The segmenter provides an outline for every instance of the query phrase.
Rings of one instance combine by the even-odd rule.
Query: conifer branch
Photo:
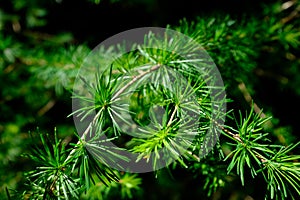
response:
[[[140,73],[139,75],[133,77],[131,81],[120,89],[112,98],[112,101],[116,99],[129,87],[141,78],[150,73],[160,68],[162,66],[160,65],[156,65],[150,68],[150,69]],[[100,110],[94,117],[92,121],[91,121],[86,129],[83,133],[80,139],[77,143],[77,145],[81,143],[81,141],[84,141],[86,137],[86,136],[91,130],[91,129],[96,122],[99,117],[100,113]],[[70,153],[66,160],[67,161],[72,157],[76,150],[75,147]]]
[[[131,81],[123,87],[112,97],[112,101],[119,97],[125,90],[138,80],[148,74],[160,68],[162,66],[160,65],[154,65],[154,66],[150,68],[150,69],[140,73],[139,75],[133,77]]]

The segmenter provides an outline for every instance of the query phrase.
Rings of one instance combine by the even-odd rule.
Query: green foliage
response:
[[[80,198],[83,199],[103,199],[120,198],[125,199],[129,198],[130,199],[136,197],[141,189],[140,186],[142,182],[141,178],[137,177],[137,174],[120,173],[119,177],[120,177],[118,182],[112,182],[110,186],[108,187],[99,182],[93,186],[91,188],[86,194],[84,193],[83,192]]]
[[[194,162],[192,166],[191,165],[191,170],[199,180],[203,180],[202,182],[204,191],[206,192],[208,197],[212,196],[218,189],[223,188],[229,183],[232,175],[228,174],[227,175],[226,169],[227,165],[223,162],[224,156],[225,155],[218,155],[218,150],[217,149],[200,162]],[[218,157],[218,160],[216,160],[216,157]]]
[[[225,136],[229,134],[232,139],[236,141],[233,149],[230,154],[228,154],[225,160],[230,158],[231,161],[227,169],[229,174],[235,167],[237,171],[236,173],[240,176],[241,182],[244,186],[245,168],[248,167],[253,178],[256,177],[258,172],[262,172],[268,185],[267,189],[271,192],[266,197],[273,199],[276,195],[276,199],[282,199],[287,198],[287,190],[294,189],[298,194],[300,189],[298,184],[299,170],[299,155],[288,155],[291,151],[300,144],[299,141],[297,144],[286,147],[282,145],[273,145],[268,141],[267,134],[262,132],[262,124],[266,122],[269,118],[260,118],[261,113],[254,114],[252,109],[249,115],[243,120],[242,120],[237,124],[238,130],[233,130],[234,132],[225,131]]]
[[[299,167],[300,163],[298,162],[299,158],[299,155],[290,155],[290,152],[300,144],[299,141],[297,144],[291,145],[287,147],[280,147],[279,151],[272,152],[273,154],[271,158],[267,160],[263,163],[263,172],[266,171],[264,176],[268,185],[268,189],[270,192],[269,196],[272,200],[275,196],[276,199],[283,199],[288,197],[288,192],[291,192],[288,187],[292,188],[299,194]]]
[[[213,84],[214,80],[208,76],[203,69],[203,76],[197,76],[197,60],[190,55],[198,53],[197,46],[179,41],[156,37],[150,33],[145,36],[145,45],[154,45],[153,48],[146,48],[141,45],[137,46],[137,50],[124,55],[112,63],[109,69],[97,72],[95,78],[89,76],[80,78],[79,89],[86,88],[81,91],[75,91],[73,97],[81,107],[72,113],[82,121],[93,118],[84,132],[81,138],[83,140],[99,142],[98,140],[104,133],[109,136],[113,136],[112,140],[116,139],[123,142],[127,139],[122,139],[128,130],[134,137],[124,145],[127,149],[117,149],[121,151],[128,151],[139,154],[135,162],[139,162],[144,159],[148,162],[152,162],[154,170],[159,169],[162,165],[171,163],[174,159],[187,168],[181,156],[185,149],[190,146],[191,150],[196,152],[198,147],[192,144],[192,138],[197,136],[195,143],[200,144],[205,142],[205,137],[200,137],[209,129],[210,123],[209,119],[218,114],[217,108],[212,115],[212,102],[217,105],[224,103],[225,99],[216,100],[207,98],[212,92],[221,91]],[[135,105],[135,111],[131,110],[131,115],[135,116],[142,113],[149,113],[148,117],[151,118],[151,126],[141,123],[139,119],[134,119],[141,126],[137,128],[132,127],[130,116],[126,115],[126,108],[128,104],[126,99],[134,100],[129,103]],[[191,59],[185,59],[171,52],[177,50],[180,46],[183,50],[181,56],[187,54]],[[151,106],[145,105],[143,101],[148,95],[152,96]],[[97,65],[102,66],[105,60],[97,59]],[[112,151],[107,159],[116,157]],[[164,114],[158,115],[159,109],[164,109]],[[161,151],[169,156],[161,158]],[[132,99],[131,91],[133,91],[133,96],[138,95],[138,98]],[[207,86],[207,78],[213,86]],[[163,47],[168,48],[169,52],[161,50]],[[95,152],[103,154],[93,146]],[[202,67],[210,68],[203,62]],[[91,79],[95,79],[95,83],[89,83]],[[183,74],[182,77],[178,77],[179,72]],[[120,160],[127,160],[119,156]],[[171,65],[171,70],[166,67]],[[168,84],[173,81],[173,85]],[[139,85],[144,86],[139,89]],[[98,159],[103,161],[103,157]],[[104,161],[105,165],[109,163]]]
[[[299,30],[296,24],[289,24],[283,23],[277,15],[267,13],[267,17],[262,22],[256,18],[248,17],[239,22],[228,16],[222,18],[218,17],[209,18],[205,17],[199,17],[194,21],[181,20],[178,27],[170,26],[179,31],[190,36],[200,43],[209,53],[217,64],[225,81],[230,87],[230,89],[235,90],[236,82],[243,80],[244,82],[251,83],[252,76],[251,72],[256,68],[261,66],[261,64],[256,62],[262,54],[263,50],[268,48],[273,49],[274,43],[278,44],[277,49],[271,52],[275,55],[283,52],[276,52],[279,51],[285,51],[288,55],[290,52],[293,56],[293,49],[297,49],[299,46]],[[234,70],[228,66],[235,66]],[[291,63],[291,65],[295,64],[300,63],[296,62],[295,63]]]
[[[27,185],[29,189],[23,192],[24,197],[31,199],[63,199],[78,198],[82,195],[83,191],[87,192],[87,196],[94,193],[94,190],[99,190],[104,193],[108,193],[110,189],[121,187],[121,195],[123,198],[128,197],[132,198],[132,191],[137,190],[142,180],[134,175],[125,174],[121,175],[106,166],[102,159],[100,163],[86,148],[92,148],[92,144],[84,142],[70,145],[74,147],[71,152],[71,148],[66,148],[66,143],[63,141],[58,139],[56,130],[54,131],[54,140],[48,134],[36,133],[40,140],[34,141],[35,146],[32,147],[30,152],[25,156],[28,157],[34,162],[36,166],[34,170],[30,171],[25,175],[28,179]],[[103,187],[95,188],[92,184],[94,185],[99,182],[103,183]],[[110,186],[111,181],[118,182],[121,184],[112,183]],[[96,144],[95,148],[99,148]]]
[[[80,187],[79,180],[72,178],[71,171],[66,169],[69,163],[66,159],[67,155],[65,148],[65,144],[63,144],[61,140],[58,139],[55,130],[54,141],[50,141],[49,135],[44,136],[43,134],[39,134],[41,143],[42,146],[36,145],[32,148],[32,152],[28,156],[31,160],[35,162],[37,166],[35,170],[28,172],[27,177],[29,178],[30,188],[34,188],[34,190],[27,192],[30,194],[26,194],[32,199],[49,199],[74,198],[78,197]]]
[[[266,5],[258,16],[204,16],[193,19],[182,19],[179,24],[167,26],[191,37],[200,44],[210,55],[220,71],[226,87],[216,88],[209,86],[210,77],[197,75],[197,64],[200,60],[186,59],[176,54],[159,49],[166,46],[175,51],[180,46],[185,50],[184,54],[191,54],[199,52],[193,44],[164,38],[156,38],[151,33],[145,36],[145,44],[156,45],[157,48],[145,48],[141,45],[133,45],[136,49],[115,60],[107,70],[94,71],[90,77],[82,76],[80,80],[85,91],[72,91],[73,98],[79,100],[81,104],[79,109],[70,112],[70,94],[80,68],[91,49],[85,44],[78,44],[75,37],[65,30],[50,34],[44,33],[49,13],[47,9],[53,5],[49,2],[14,0],[0,7],[0,113],[1,158],[0,173],[2,181],[0,195],[13,199],[126,199],[144,198],[149,194],[142,194],[149,179],[145,174],[133,174],[118,171],[109,167],[114,162],[126,163],[131,160],[119,152],[127,151],[139,154],[134,161],[151,163],[153,170],[159,169],[162,164],[169,164],[175,160],[167,169],[174,174],[183,169],[194,175],[200,190],[210,198],[215,195],[222,195],[226,198],[226,189],[232,189],[231,185],[255,189],[255,185],[248,185],[257,180],[265,180],[263,194],[257,197],[268,199],[298,199],[300,195],[299,141],[291,125],[282,125],[279,119],[271,119],[273,105],[261,98],[259,91],[264,87],[262,80],[273,81],[272,86],[280,91],[291,90],[296,97],[300,94],[299,63],[299,55],[298,51],[300,44],[299,23],[296,19],[299,11],[299,1],[280,2]],[[224,126],[213,118],[222,112],[214,113],[212,108],[216,100],[210,97],[215,90],[219,92],[226,90],[228,96],[219,103],[224,104],[229,102],[230,107],[238,108],[219,117],[236,120],[227,120]],[[105,65],[118,53],[120,46],[99,49],[98,65]],[[198,155],[212,142],[204,137],[213,124],[213,133],[221,132],[221,137],[209,154],[204,157]],[[68,114],[88,124],[82,133],[75,133],[73,124],[68,122]],[[27,132],[37,126],[47,129],[28,135]],[[258,108],[256,103],[265,107],[268,113],[264,113]],[[182,74],[186,81],[181,80],[173,74]],[[53,134],[47,134],[54,126],[58,127]],[[247,86],[248,91],[239,87],[242,82]],[[129,108],[129,115],[123,115],[124,108]],[[103,3],[97,0],[90,0],[99,6]],[[155,173],[158,180],[163,179],[158,171]],[[253,192],[246,190],[247,195],[256,197]],[[139,125],[138,129],[132,126],[132,120]],[[115,143],[118,147],[108,146],[109,141]],[[165,157],[160,153],[161,149],[170,157]],[[240,110],[237,118],[233,114],[236,110]],[[143,4],[151,5],[153,1],[147,1]],[[90,79],[95,79],[96,83],[90,84]],[[123,1],[111,1],[121,5]],[[129,104],[121,99],[130,99]],[[157,115],[161,110],[165,111],[161,115]],[[173,87],[167,87],[171,81]],[[181,88],[185,84],[191,87]],[[198,118],[191,119],[190,114]],[[250,103],[251,109],[245,107]],[[127,5],[132,1],[124,1]],[[125,134],[131,132],[131,137]],[[280,106],[284,107],[285,101]]]

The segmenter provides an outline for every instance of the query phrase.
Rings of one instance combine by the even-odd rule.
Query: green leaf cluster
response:
[[[167,26],[189,36],[199,43],[210,55],[220,71],[226,86],[221,88],[208,86],[213,77],[197,75],[197,64],[200,60],[193,59],[193,53],[199,52],[192,43],[186,43],[168,38],[157,38],[150,33],[145,36],[145,44],[155,46],[158,48],[145,48],[141,45],[134,44],[131,51],[115,60],[106,70],[96,70],[89,76],[82,76],[79,81],[84,90],[71,91],[81,66],[91,49],[85,44],[78,44],[73,35],[67,32],[48,34],[41,32],[39,28],[46,26],[48,13],[47,8],[50,3],[32,0],[25,3],[21,0],[12,0],[7,7],[0,8],[0,113],[1,159],[0,174],[4,183],[1,187],[0,195],[13,199],[95,199],[138,198],[142,196],[147,177],[143,174],[132,174],[118,171],[109,167],[113,163],[127,163],[131,160],[121,153],[127,151],[138,154],[133,161],[150,163],[154,171],[164,165],[168,165],[168,169],[172,174],[182,170],[192,174],[199,185],[199,189],[209,197],[232,190],[233,186],[247,187],[255,181],[264,180],[263,189],[265,199],[299,199],[300,193],[299,142],[289,126],[282,126],[276,120],[270,118],[272,107],[264,103],[264,99],[255,99],[262,87],[260,80],[269,78],[277,89],[294,91],[296,96],[300,94],[299,63],[299,23],[296,19],[299,12],[299,1],[278,2],[265,6],[261,15],[237,18],[233,16],[200,16],[194,20],[186,19],[181,20],[178,25]],[[81,131],[76,132],[73,125],[63,122],[71,109],[70,92],[80,103],[80,108],[76,109],[69,115],[77,118],[87,126]],[[120,46],[98,49],[97,66],[105,66],[124,47]],[[242,108],[237,117],[233,114],[237,109],[223,114],[213,109],[217,103]],[[50,131],[38,131],[29,137],[27,131],[38,125],[44,127],[58,127],[53,134],[43,134]],[[191,59],[185,59],[174,53],[160,49],[167,46],[175,51],[180,46]],[[220,139],[212,149],[208,148],[215,142],[205,137],[209,129],[214,134],[221,133]],[[219,102],[210,95],[226,91],[228,95]],[[227,120],[225,126],[214,120],[215,115]],[[268,113],[263,113],[258,107],[256,103],[265,107]],[[66,109],[68,113],[57,112],[62,108]],[[246,84],[248,91],[242,88],[240,84]],[[156,177],[160,180],[160,172],[156,171]],[[94,4],[100,4],[99,0],[93,0]],[[109,146],[112,141],[117,147]],[[254,191],[248,195],[256,196]],[[19,157],[24,151],[26,156]],[[91,84],[89,80],[97,80]],[[148,0],[145,4],[152,4]],[[211,152],[206,154],[207,148]],[[201,153],[207,156],[201,157]]]

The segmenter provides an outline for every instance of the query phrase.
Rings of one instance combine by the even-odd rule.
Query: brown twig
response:
[[[261,119],[262,118],[265,118],[266,116],[258,106],[253,100],[253,99],[248,91],[244,82],[240,82],[242,83],[239,83],[238,87],[239,89],[242,93],[245,99],[250,106],[254,105],[253,106],[253,110],[254,108],[255,113],[260,114]]]
[[[178,106],[175,106],[175,109],[174,109],[169,121],[167,125],[168,128],[172,123],[178,108]]]
[[[126,85],[117,92],[112,98],[112,100],[114,100],[121,94],[130,86],[139,79],[148,74],[156,70],[162,66],[160,65],[156,65],[152,67],[149,70],[141,72],[139,75],[133,77],[133,79]]]
[[[42,116],[43,115],[47,112],[55,105],[56,101],[52,99],[53,100],[48,101],[48,103],[44,106],[37,112],[38,116]]]

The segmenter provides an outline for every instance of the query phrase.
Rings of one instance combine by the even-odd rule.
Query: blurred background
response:
[[[196,21],[202,18],[210,18],[217,17],[220,22],[228,16],[238,24],[243,24],[245,33],[259,34],[266,30],[271,32],[264,37],[271,37],[274,31],[280,36],[281,32],[288,33],[281,38],[263,38],[261,43],[249,39],[251,47],[256,55],[246,60],[244,74],[239,77],[233,77],[235,69],[241,63],[230,61],[229,69],[223,66],[228,62],[219,58],[227,48],[220,49],[220,54],[215,51],[210,53],[222,73],[225,84],[228,85],[227,95],[234,101],[229,104],[229,108],[245,110],[249,109],[249,101],[253,100],[259,108],[263,108],[264,114],[273,116],[270,127],[274,141],[284,144],[288,144],[299,140],[300,129],[299,125],[300,99],[300,73],[299,28],[300,5],[297,0],[286,1],[276,0],[271,1],[247,0],[211,0],[207,1],[195,0],[166,0],[162,1],[156,0],[47,0],[0,0],[0,181],[0,199],[5,197],[5,188],[21,190],[25,181],[23,173],[32,168],[32,164],[21,155],[26,153],[31,142],[28,132],[35,131],[38,126],[40,131],[52,133],[56,126],[60,137],[76,142],[74,135],[75,130],[72,119],[66,117],[72,112],[71,103],[72,82],[76,76],[81,63],[87,54],[102,41],[115,34],[129,29],[148,26],[165,27],[169,25],[173,27],[181,27],[180,20],[184,19],[188,22]],[[158,179],[152,174],[142,174],[143,199],[205,199],[206,194],[201,190],[203,183],[193,173],[182,170],[178,170],[171,175],[166,171],[162,170]],[[260,190],[259,180],[249,181],[245,187],[241,187],[237,179],[226,189],[220,190],[211,198],[216,199],[249,199],[254,198],[261,199],[263,191]],[[256,27],[261,27],[262,32],[253,33],[251,26],[247,26],[248,21],[256,21]],[[243,47],[236,39],[234,45],[238,49]],[[276,27],[277,21],[284,24],[282,29]]]

